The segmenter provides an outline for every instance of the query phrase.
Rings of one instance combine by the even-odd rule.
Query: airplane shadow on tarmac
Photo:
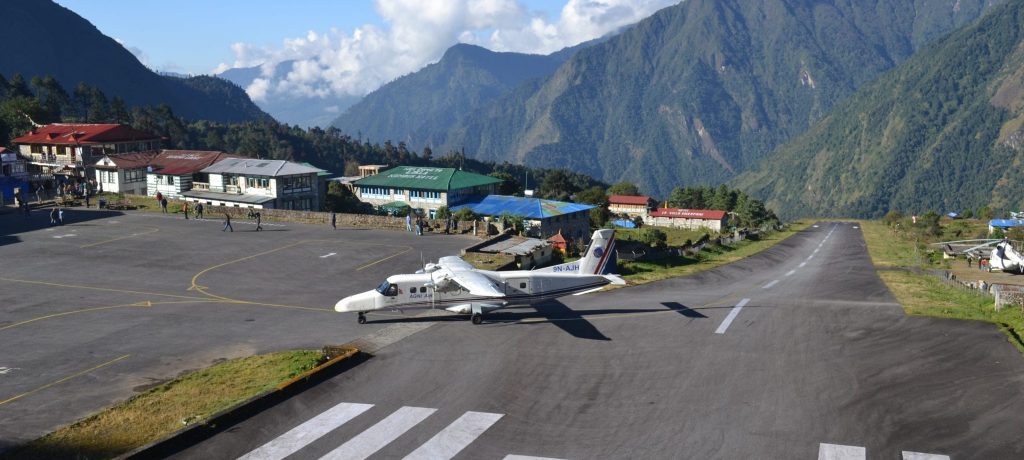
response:
[[[661,302],[668,309],[616,308],[585,310],[573,310],[558,300],[552,300],[530,307],[514,307],[497,311],[484,315],[484,324],[498,324],[526,326],[549,323],[561,329],[574,337],[590,340],[611,341],[585,317],[599,318],[603,316],[654,313],[670,311],[676,311],[685,317],[693,319],[707,319],[704,314],[676,302]],[[469,315],[453,314],[444,316],[415,317],[396,319],[388,319],[367,321],[371,324],[404,323],[411,322],[468,322]]]

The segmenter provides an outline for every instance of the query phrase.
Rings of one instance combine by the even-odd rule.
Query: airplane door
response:
[[[391,307],[395,306],[398,302],[398,296],[406,294],[398,285],[390,285],[384,294],[383,303],[385,307]]]
[[[531,293],[531,279],[527,278],[516,278],[510,279],[506,282],[506,295],[512,296],[515,295],[522,295]]]

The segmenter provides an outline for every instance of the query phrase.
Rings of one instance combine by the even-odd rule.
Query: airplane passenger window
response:
[[[526,284],[525,282],[521,282],[520,284],[520,288],[526,288]]]
[[[419,292],[421,293],[425,293],[427,289],[425,288],[427,287],[420,287],[420,288]]]

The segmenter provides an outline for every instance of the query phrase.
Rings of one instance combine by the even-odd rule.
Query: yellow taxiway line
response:
[[[198,284],[199,278],[209,272],[226,266],[277,252],[304,244],[317,242],[332,243],[337,243],[336,240],[315,239],[311,240],[304,240],[218,264],[205,268],[194,275],[191,280],[191,285],[187,290],[199,292],[204,295],[227,303],[268,307],[294,309],[313,311],[323,311],[334,312],[333,307],[328,308],[288,305],[235,299],[209,292],[209,287]],[[412,246],[405,246],[405,249],[397,253],[388,256],[354,269],[358,271],[406,253],[412,250]],[[370,243],[362,243],[366,245],[379,246],[391,246],[382,244]]]
[[[151,296],[168,297],[188,300],[205,301],[210,299],[203,297],[186,296],[182,295],[120,289],[68,284],[40,281],[25,280],[6,278],[0,278],[1,281],[59,287],[74,289],[81,289],[142,295]]]
[[[132,355],[127,354],[114,359],[88,369],[66,377],[26,392],[17,395],[4,400],[0,401],[0,406],[30,395],[70,380],[110,365],[129,357]]]

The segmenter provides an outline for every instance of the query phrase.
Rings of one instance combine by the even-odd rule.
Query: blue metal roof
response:
[[[490,195],[477,202],[472,202],[452,207],[452,212],[467,208],[471,209],[474,213],[487,216],[497,216],[505,213],[530,219],[544,219],[556,216],[589,210],[596,207],[591,205],[565,202],[535,198],[494,195]]]
[[[1024,226],[1024,219],[993,219],[989,221],[989,226],[994,227],[1015,227]]]

